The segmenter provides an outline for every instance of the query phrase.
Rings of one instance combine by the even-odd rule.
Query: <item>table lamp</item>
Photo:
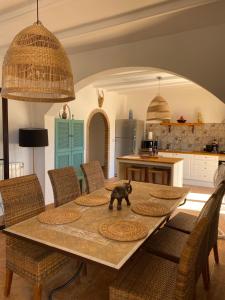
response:
[[[33,174],[35,171],[35,165],[34,160],[35,162],[35,157],[34,148],[39,147],[43,147],[48,146],[48,130],[43,128],[23,128],[19,129],[19,146],[24,147],[32,147],[33,149]]]

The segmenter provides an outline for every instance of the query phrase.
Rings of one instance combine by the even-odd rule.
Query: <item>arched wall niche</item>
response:
[[[86,128],[86,162],[89,162],[90,160],[90,154],[91,150],[90,146],[90,130],[91,122],[96,115],[99,114],[100,114],[103,119],[105,128],[104,133],[104,168],[103,173],[104,171],[105,178],[108,178],[109,168],[110,146],[110,122],[108,116],[104,110],[100,109],[96,109],[91,112],[87,121]]]

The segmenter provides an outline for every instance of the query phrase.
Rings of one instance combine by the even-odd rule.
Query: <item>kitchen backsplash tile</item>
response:
[[[158,124],[154,124],[148,123],[146,127],[147,132],[152,130],[154,138],[158,138],[160,145],[160,149],[166,149],[168,144],[170,144],[170,149],[178,150],[191,151],[203,151],[204,145],[212,143],[214,138],[218,141],[219,145],[219,150],[225,150],[225,123],[205,123],[195,127],[192,133],[192,127],[188,126],[172,126],[169,133],[169,127]]]

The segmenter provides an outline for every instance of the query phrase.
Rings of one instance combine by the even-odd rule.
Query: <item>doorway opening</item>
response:
[[[93,111],[89,117],[87,124],[87,162],[95,160],[99,161],[102,167],[105,178],[108,178],[108,171],[109,149],[109,121],[107,116],[105,112],[99,109]]]

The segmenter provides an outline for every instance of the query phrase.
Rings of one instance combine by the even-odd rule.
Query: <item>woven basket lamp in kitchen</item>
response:
[[[164,98],[158,95],[159,96],[154,97],[150,104],[149,104],[147,112],[147,121],[154,120],[169,121],[171,118],[171,114],[168,103],[167,102]]]
[[[4,59],[2,73],[2,97],[17,100],[37,102],[52,102],[50,103],[66,102],[75,99],[74,90],[73,76],[69,60],[64,49],[58,39],[46,28],[42,24],[38,19],[34,24],[24,29],[16,35],[7,52]]]
[[[154,121],[152,120],[159,121],[170,121],[171,119],[171,114],[168,103],[167,102],[161,95],[160,97],[160,80],[163,79],[159,76],[157,77],[159,86],[158,87],[158,95],[153,98],[148,107],[146,119],[148,121]]]

